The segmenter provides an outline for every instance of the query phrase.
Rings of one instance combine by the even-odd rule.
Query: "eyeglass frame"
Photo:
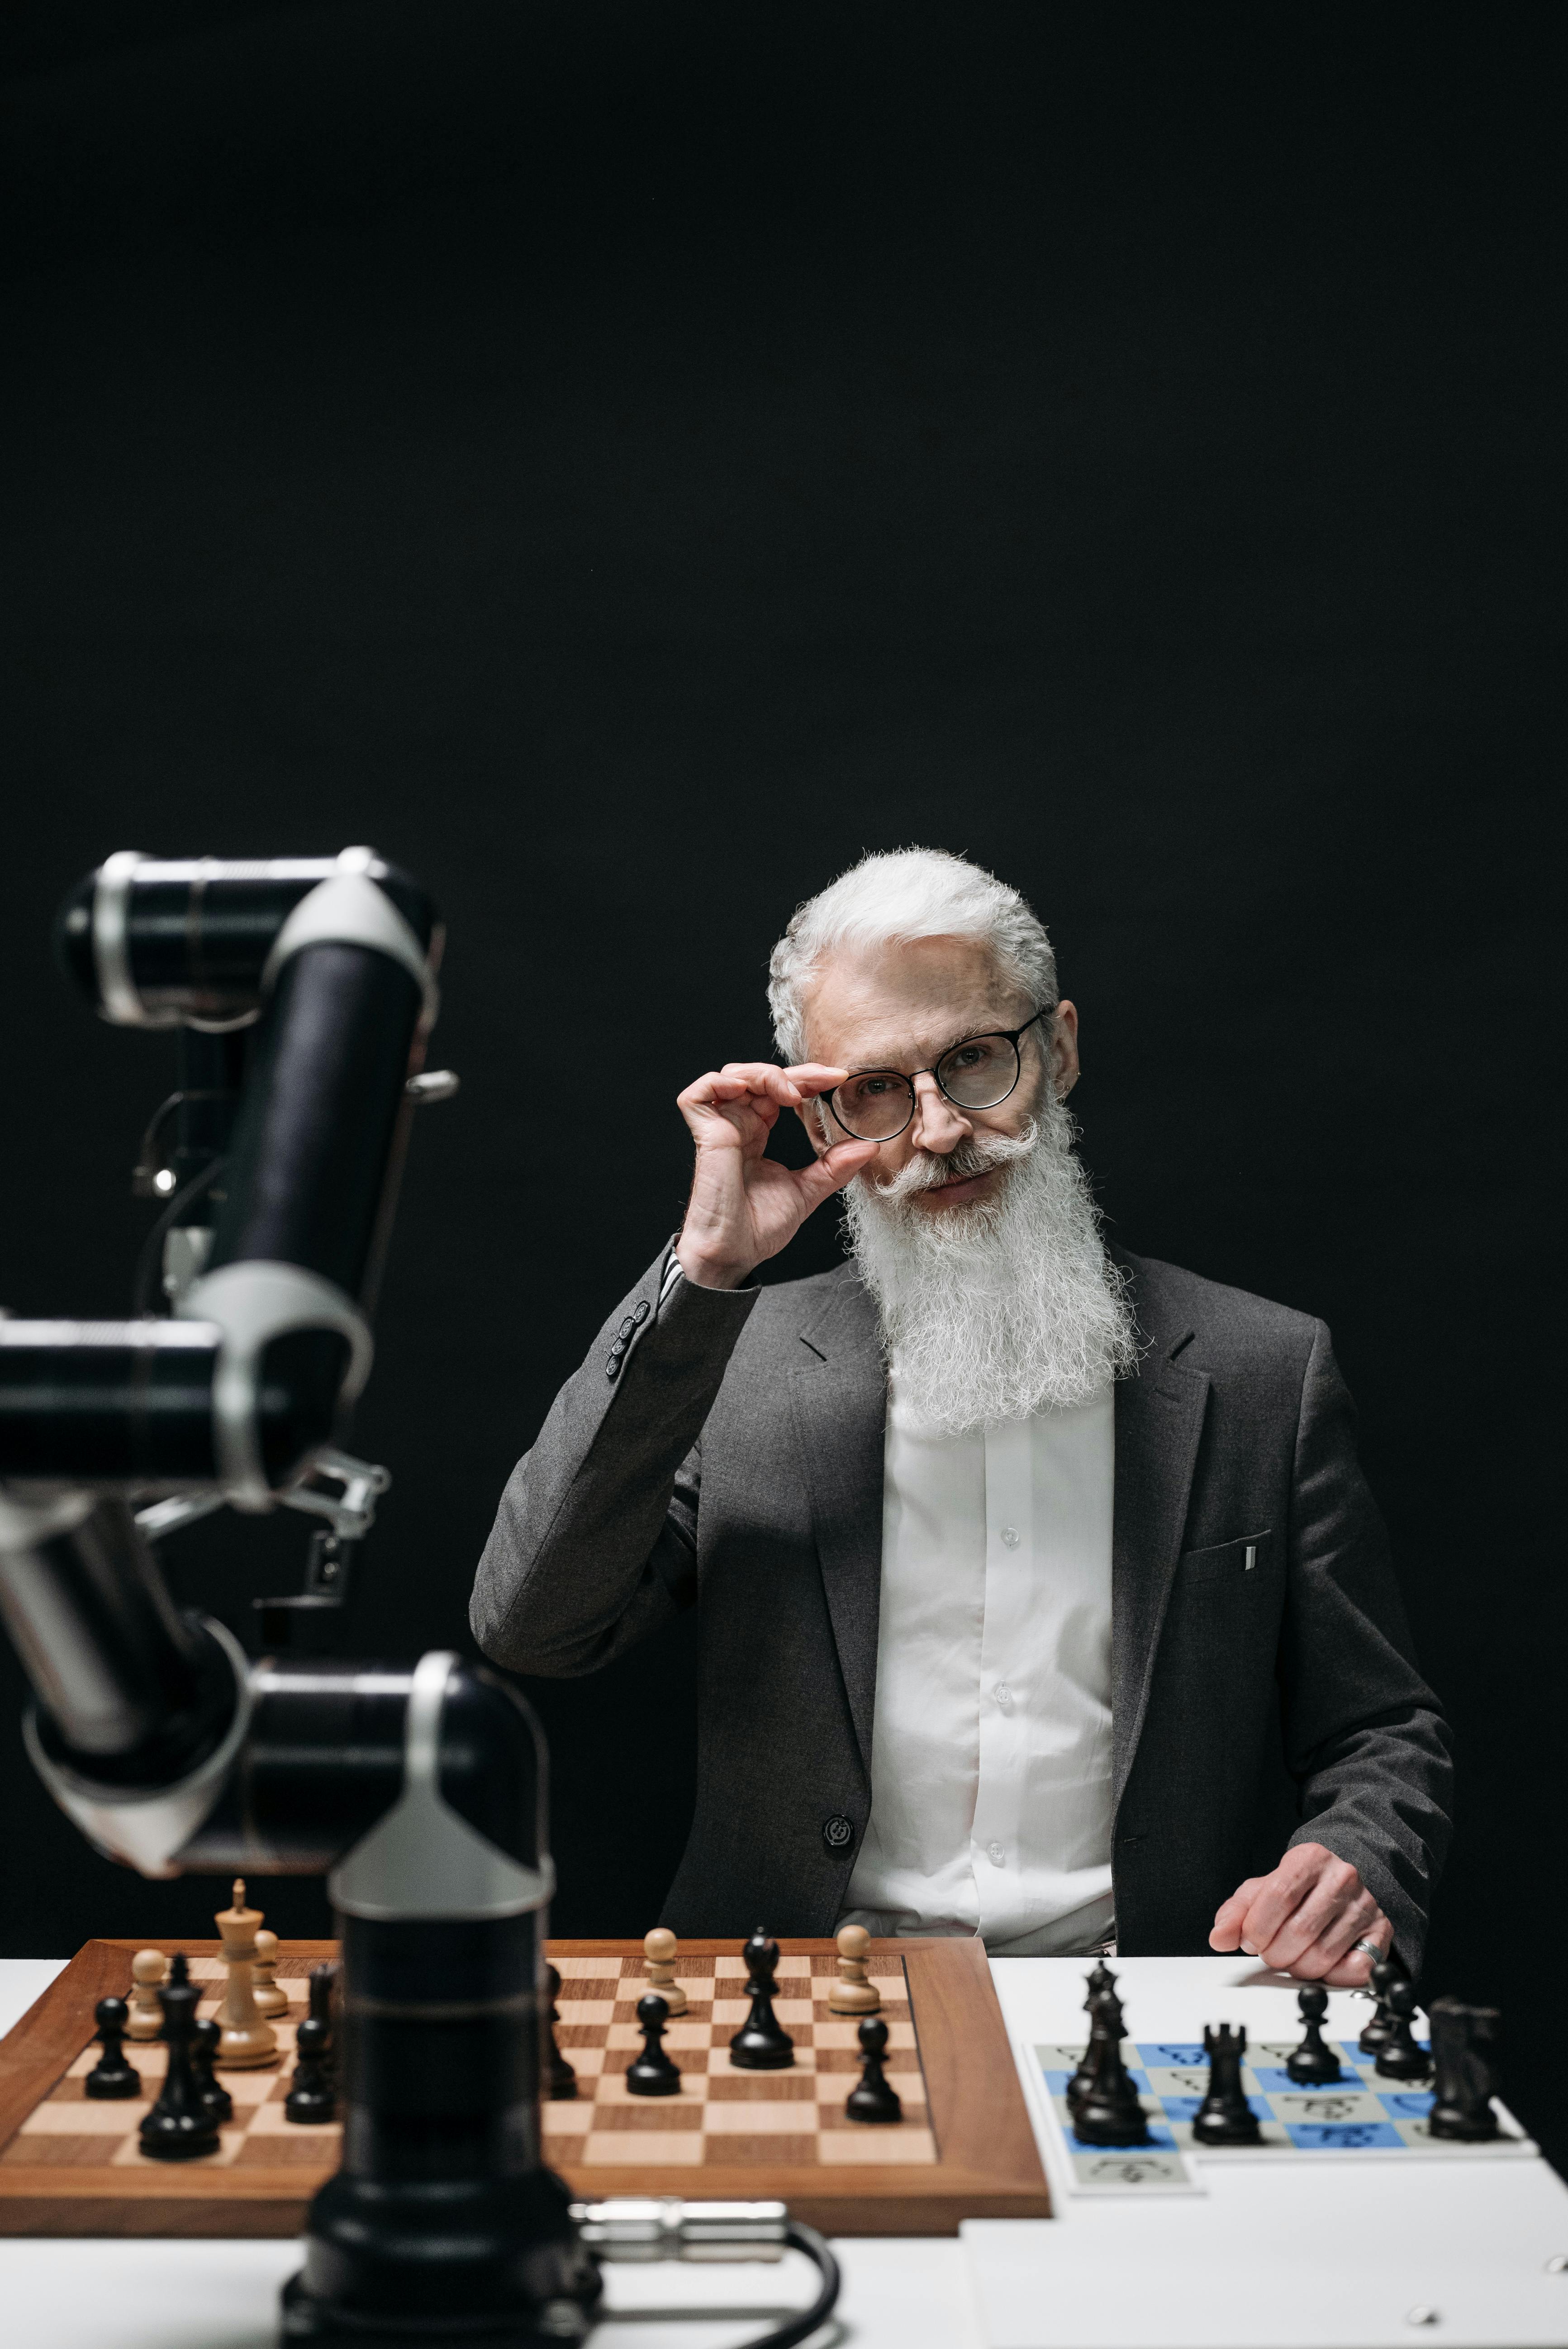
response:
[[[944,1098],[959,1111],[995,1109],[1009,1098],[1022,1078],[1021,1037],[1037,1022],[1054,1014],[1061,1007],[1058,1001],[1040,1008],[1015,1030],[987,1030],[960,1039],[948,1047],[933,1067],[908,1072],[890,1068],[873,1067],[848,1071],[849,1076],[896,1075],[908,1087],[911,1105],[907,1117],[892,1133],[876,1137],[855,1134],[832,1105],[838,1086],[820,1097],[830,1116],[852,1140],[883,1143],[898,1138],[913,1123],[920,1105],[913,1081],[921,1075],[931,1075]],[[995,1102],[985,1104],[969,1104],[957,1101],[947,1090],[937,1072],[943,1061],[966,1044],[995,1040],[1009,1041],[1014,1050],[1017,1067],[1012,1083]]]

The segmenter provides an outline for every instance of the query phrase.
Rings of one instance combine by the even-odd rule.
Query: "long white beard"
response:
[[[984,1423],[1020,1420],[1047,1406],[1068,1408],[1087,1402],[1136,1367],[1139,1347],[1124,1276],[1107,1257],[1089,1185],[1072,1147],[1077,1129],[1065,1105],[1051,1098],[1021,1136],[974,1135],[944,1159],[918,1153],[892,1182],[879,1188],[863,1174],[844,1193],[844,1217],[854,1262],[880,1312],[883,1346],[903,1402],[934,1432],[955,1435]],[[960,1174],[977,1174],[1000,1164],[1009,1168],[995,1197],[932,1212],[912,1205],[915,1194]]]

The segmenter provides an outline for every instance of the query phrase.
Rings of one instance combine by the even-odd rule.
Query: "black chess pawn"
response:
[[[1207,2093],[1191,2125],[1196,2142],[1208,2147],[1254,2145],[1261,2141],[1260,2123],[1243,2089],[1241,2073],[1247,2038],[1244,2027],[1222,2024],[1215,2029],[1206,2025],[1202,2040],[1211,2063]]]
[[[1501,2021],[1498,2009],[1468,2005],[1454,1998],[1439,1998],[1429,2008],[1432,2052],[1436,2069],[1435,2095],[1428,2124],[1433,2137],[1461,2142],[1482,2142],[1498,2137],[1500,2129],[1491,2101],[1496,2083],[1496,2050]]]
[[[1415,1985],[1407,1978],[1398,1976],[1391,1980],[1386,1995],[1389,2023],[1388,2038],[1377,2053],[1374,2069],[1377,2075],[1406,2082],[1418,2082],[1429,2077],[1432,2066],[1429,2052],[1415,2044],[1412,2026],[1416,2005]]]
[[[1369,1971],[1369,1986],[1376,1999],[1375,2012],[1360,2032],[1358,2044],[1361,2054],[1374,2054],[1388,2042],[1392,2026],[1392,2019],[1387,2004],[1387,1992],[1392,1982],[1399,1977],[1399,1971],[1390,1957],[1372,1961]]]
[[[669,2019],[669,2004],[659,1993],[649,1992],[643,1996],[637,2005],[637,2022],[643,2035],[643,2048],[628,2067],[625,2075],[628,2094],[641,2096],[663,2096],[679,2093],[680,2071],[662,2047],[663,2035]]]
[[[140,2076],[123,2054],[122,2043],[129,2019],[129,2006],[123,1999],[111,1996],[98,2001],[94,2012],[97,2034],[104,2051],[98,2064],[84,2080],[84,2095],[93,2100],[118,2100],[134,2098],[141,2094]]]
[[[759,1927],[746,1943],[743,1953],[749,1968],[745,1994],[752,2001],[747,2021],[729,2041],[731,2060],[737,2067],[754,2070],[773,2070],[789,2067],[794,2062],[793,2041],[779,2023],[773,2009],[774,1979],[779,1955],[777,1943]]]
[[[1117,1978],[1100,1957],[1086,1981],[1087,1995],[1083,2004],[1085,2010],[1092,2018],[1097,1999],[1114,1992]],[[1069,2081],[1065,2093],[1070,2113],[1075,2111],[1092,2081],[1091,2040]]]
[[[331,2035],[328,2024],[317,2016],[308,2015],[299,2023],[295,2032],[296,2066],[283,2106],[286,2121],[298,2125],[317,2125],[333,2121],[336,2113],[336,2091],[330,2063]]]
[[[318,2057],[325,2077],[335,2091],[338,2085],[337,2023],[335,2004],[340,1968],[336,1962],[328,1961],[311,1968],[308,1985],[308,2012],[310,2018],[324,2025],[327,2035],[323,2050]]]
[[[1299,2045],[1289,2053],[1284,2067],[1292,2082],[1304,2086],[1326,2085],[1338,2082],[1345,2076],[1338,2058],[1323,2039],[1323,2023],[1328,2008],[1328,1994],[1322,1987],[1310,1986],[1298,1991],[1298,2006],[1304,2024],[1304,2036]]]
[[[221,2026],[215,2019],[208,2018],[196,2021],[191,2034],[191,2069],[202,2103],[219,2126],[228,2124],[233,2117],[232,2099],[229,2092],[216,2078],[212,2066],[221,2043]]]
[[[1091,2036],[1086,2058],[1087,2081],[1070,2109],[1074,2132],[1082,2142],[1099,2147],[1125,2147],[1149,2143],[1147,2117],[1122,2056],[1123,2009],[1113,1989],[1099,1992],[1091,2001]]]
[[[863,2058],[861,2077],[846,2100],[845,2112],[850,2121],[883,2126],[901,2122],[903,2117],[901,2098],[886,2078],[882,2065],[889,2037],[887,2023],[877,2016],[861,2019],[857,2033]]]
[[[161,2092],[139,2125],[141,2150],[152,2158],[170,2160],[195,2158],[219,2150],[218,2124],[203,2101],[192,2058],[192,2040],[201,1991],[189,1979],[188,1961],[182,1952],[171,1958],[168,1981],[157,1992],[164,2019],[161,2035],[168,2048],[168,2066]]]
[[[557,2003],[562,1985],[562,1977],[553,1963],[545,1968],[547,1992],[547,2018],[544,2044],[545,2087],[548,2099],[561,2101],[574,2099],[579,2092],[575,2069],[560,2049],[556,2036],[556,2028],[561,2019]]]

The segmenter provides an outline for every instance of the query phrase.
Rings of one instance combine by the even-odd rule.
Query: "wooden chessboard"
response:
[[[678,2096],[636,2100],[624,2093],[624,2066],[641,2044],[634,2006],[646,1986],[640,1942],[564,1940],[549,1944],[562,1978],[559,2044],[578,2074],[579,2095],[542,2106],[545,2158],[577,2193],[785,2199],[795,2215],[834,2234],[953,2234],[962,2218],[1048,2216],[1047,2190],[1006,2035],[981,1946],[959,1940],[872,1940],[869,1965],[891,2033],[887,2071],[904,2105],[902,2124],[870,2127],[847,2121],[842,2104],[859,2071],[855,2019],[831,2016],[826,1999],[836,1971],[831,1941],[782,1941],[776,2011],[797,2044],[794,2066],[770,2075],[738,2071],[728,2061],[727,2038],[746,2016],[745,1967],[735,1941],[683,1941],[676,1968],[689,2010],[670,2024],[665,2044],[684,2075]],[[337,2164],[338,2127],[291,2126],[281,2112],[311,1965],[336,1951],[326,1942],[283,1942],[276,1973],[292,2012],[276,2022],[282,2059],[273,2069],[222,2073],[236,2108],[215,2155],[175,2166],[147,2159],[136,2135],[147,2102],[89,2103],[80,2082],[94,2062],[93,2008],[102,1995],[128,1993],[136,1940],[90,1941],[0,2045],[0,2235],[289,2236],[301,2230],[309,2197]],[[221,1984],[216,1942],[152,1943],[188,1951],[193,1979],[212,1985],[201,2011],[213,2012]],[[155,2095],[162,2048],[127,2042],[127,2053]]]

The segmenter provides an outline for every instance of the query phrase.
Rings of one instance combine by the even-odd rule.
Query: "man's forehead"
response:
[[[1016,984],[1004,975],[988,947],[975,940],[940,937],[865,948],[841,948],[824,957],[805,993],[804,1011],[809,1051],[812,1057],[851,1066],[891,1063],[915,1052],[934,1051],[990,1025],[1011,1027],[1032,1010]]]

